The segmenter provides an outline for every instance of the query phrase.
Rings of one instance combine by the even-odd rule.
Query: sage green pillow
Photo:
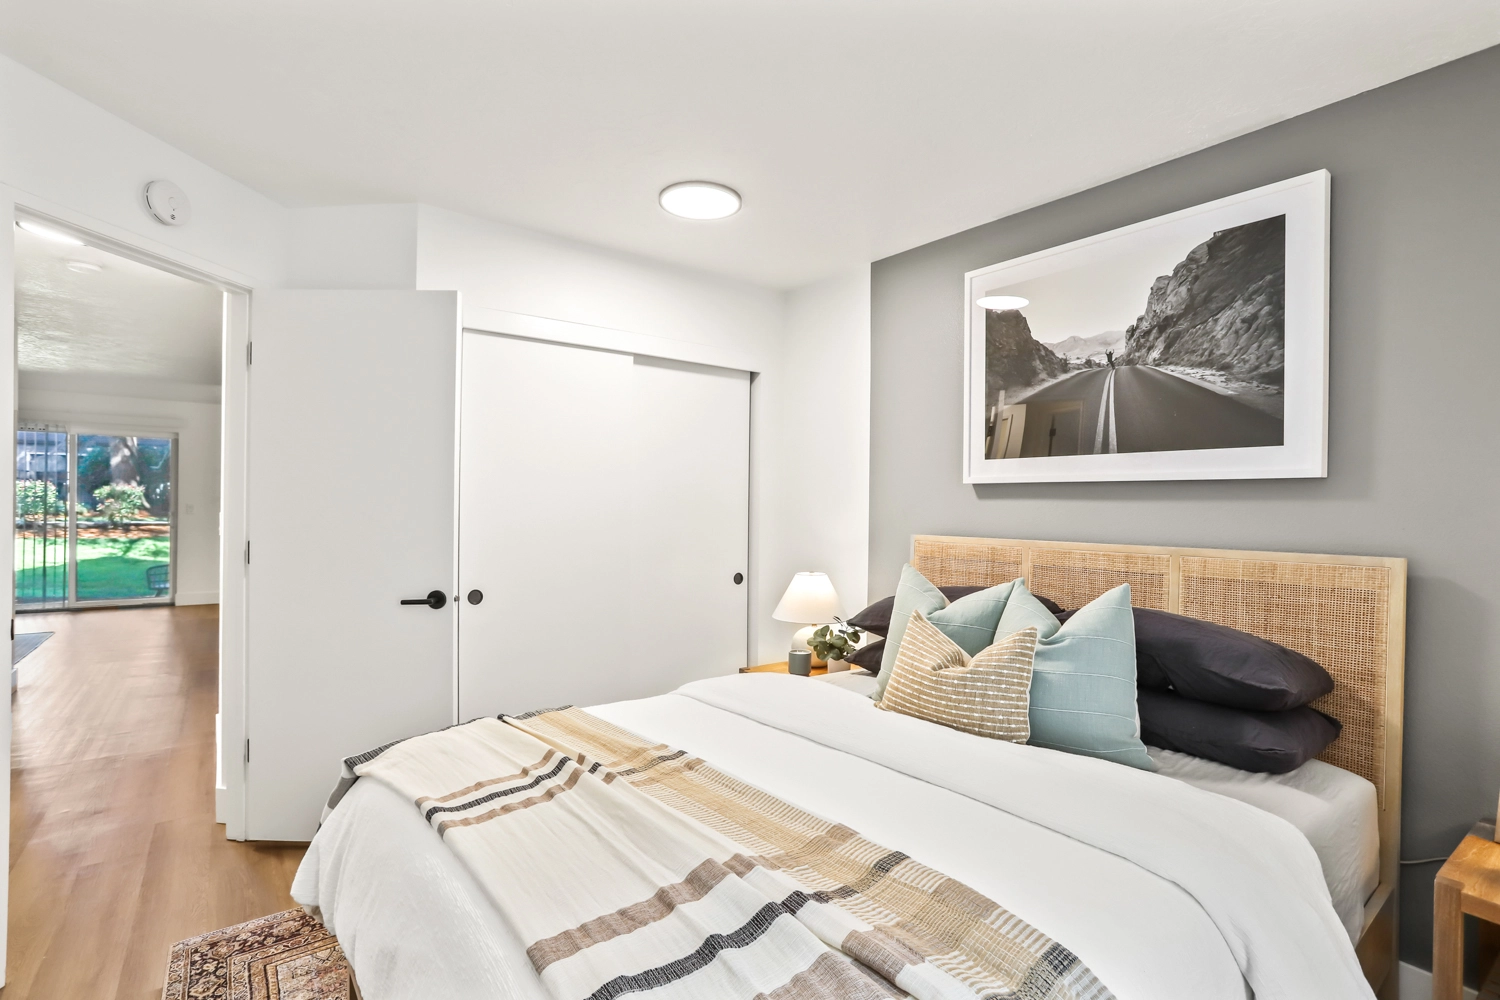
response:
[[[994,643],[1001,616],[1016,584],[1022,582],[1018,579],[961,597],[942,609],[924,615],[929,622],[972,657]]]
[[[1158,770],[1141,741],[1137,703],[1134,623],[1128,583],[1105,593],[1060,622],[1030,593],[1023,582],[1017,581],[1002,613],[997,634],[1008,635],[1027,627],[1037,627],[1039,639],[1034,660],[1029,712],[1031,744],[1108,760],[1151,771]]]
[[[885,640],[875,696],[877,702],[881,699],[894,667],[897,651],[913,612],[919,611],[928,616],[949,606],[947,599],[940,590],[910,565],[906,563],[903,567],[894,599],[889,628]]]
[[[902,637],[913,613],[920,611],[929,622],[972,657],[994,643],[1001,617],[1014,586],[1022,583],[1019,579],[967,595],[949,604],[939,589],[908,564],[904,566],[893,605],[890,625],[882,652],[882,660],[877,684],[876,701],[882,697],[895,663]]]

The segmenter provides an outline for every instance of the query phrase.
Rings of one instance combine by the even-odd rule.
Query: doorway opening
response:
[[[14,575],[14,604],[18,613],[136,605],[217,603],[219,590],[220,414],[225,309],[223,289],[90,244],[73,234],[24,219],[14,229],[18,401]]]

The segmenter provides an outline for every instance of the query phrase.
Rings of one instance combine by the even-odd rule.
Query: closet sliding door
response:
[[[584,705],[661,693],[693,679],[730,673],[745,663],[748,580],[749,373],[467,331],[463,336],[460,468],[459,718],[570,704]]]

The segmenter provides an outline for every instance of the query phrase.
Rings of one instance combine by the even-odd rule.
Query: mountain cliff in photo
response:
[[[1192,250],[1172,271],[1153,282],[1144,313],[1127,330],[1122,360],[1129,363],[1215,369],[1243,379],[1279,386],[1284,382],[1285,215],[1221,231]]]
[[[1068,370],[1068,362],[1034,339],[1028,321],[1019,310],[986,311],[985,386],[986,406],[993,406],[1001,390],[1011,392],[1063,374]]]

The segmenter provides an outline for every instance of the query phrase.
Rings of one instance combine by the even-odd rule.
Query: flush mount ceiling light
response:
[[[68,245],[79,246],[85,245],[83,241],[67,233],[27,220],[21,220],[16,223],[20,228],[34,235],[50,241]]]
[[[1010,295],[996,295],[988,294],[976,299],[976,304],[982,308],[989,310],[1017,310],[1029,305],[1029,300],[1023,297]]]
[[[739,211],[742,202],[738,192],[724,185],[707,181],[683,181],[668,186],[659,193],[659,204],[669,213],[682,218],[696,220],[714,220],[728,217]]]
[[[91,273],[103,271],[102,265],[93,262],[80,260],[73,260],[66,262],[67,268],[73,271],[83,273]]]

